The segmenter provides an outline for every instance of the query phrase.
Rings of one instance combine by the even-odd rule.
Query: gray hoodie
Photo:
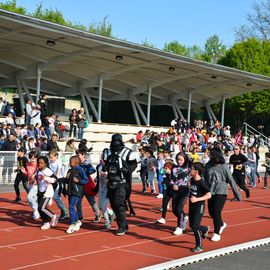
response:
[[[227,195],[228,193],[228,183],[231,187],[235,197],[240,201],[241,200],[241,196],[237,188],[236,184],[232,175],[228,167],[224,164],[221,164],[219,165],[212,166],[208,168],[207,172],[205,172],[205,179],[208,185],[209,185],[210,191],[212,195]]]

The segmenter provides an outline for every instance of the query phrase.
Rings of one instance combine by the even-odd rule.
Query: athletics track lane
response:
[[[130,228],[128,233],[121,237],[116,237],[112,232],[117,228],[114,222],[112,231],[102,230],[102,223],[93,223],[93,212],[84,199],[84,214],[86,218],[80,231],[70,235],[66,235],[67,223],[59,223],[56,228],[45,231],[41,231],[39,227],[40,222],[31,220],[31,209],[25,202],[25,193],[22,204],[13,204],[14,193],[0,194],[0,256],[1,270],[10,269],[72,269],[76,267],[82,269],[135,269],[192,255],[194,254],[189,250],[194,246],[194,237],[189,228],[182,236],[175,236],[171,233],[175,226],[175,218],[169,210],[167,217],[167,222],[164,226],[154,223],[162,215],[159,211],[161,200],[152,195],[139,193],[140,185],[135,184],[132,198],[137,216],[133,217],[128,216]],[[222,235],[222,241],[215,243],[208,239],[203,242],[204,250],[208,251],[249,241],[269,237],[270,215],[270,190],[264,190],[260,187],[251,190],[251,199],[240,202],[227,202],[223,213],[223,217],[228,226]],[[213,228],[212,221],[206,213],[202,223],[211,226],[211,233]],[[230,191],[229,199],[233,197]],[[56,209],[54,204],[52,209]]]

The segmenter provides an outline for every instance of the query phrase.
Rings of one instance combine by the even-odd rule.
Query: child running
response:
[[[52,171],[49,167],[49,162],[47,157],[45,156],[40,156],[37,161],[38,165],[38,169],[36,175],[37,182],[38,186],[38,209],[40,216],[44,223],[41,227],[42,230],[46,230],[52,228],[50,227],[55,227],[58,222],[59,216],[53,213],[48,207],[48,206],[52,204],[52,198],[54,194],[54,191],[53,184],[55,184],[57,180]]]
[[[78,218],[78,208],[76,212],[76,208],[81,199],[84,190],[84,186],[88,181],[87,176],[84,170],[80,165],[80,158],[77,156],[72,156],[70,159],[70,169],[67,174],[66,181],[68,185],[67,192],[69,204],[69,208],[70,224],[66,232],[70,234],[76,231],[79,231],[81,224],[80,220]]]
[[[189,212],[189,224],[194,233],[196,245],[195,248],[191,248],[192,252],[199,252],[203,251],[202,240],[203,239],[207,238],[210,227],[208,226],[202,226],[201,223],[205,208],[205,201],[211,198],[211,194],[209,190],[208,186],[204,180],[202,179],[202,175],[204,168],[203,164],[199,162],[192,163],[190,174],[191,178],[190,189]]]
[[[17,174],[14,183],[14,188],[16,195],[14,202],[20,202],[21,200],[19,185],[21,181],[22,183],[24,188],[27,193],[28,193],[30,189],[28,184],[27,177],[27,176],[22,172],[26,170],[26,164],[28,161],[27,157],[25,155],[25,148],[20,148],[17,153],[17,168],[16,170]]]
[[[37,183],[35,178],[37,169],[37,159],[38,155],[35,151],[31,151],[28,156],[30,161],[26,163],[26,167],[27,168],[21,167],[22,174],[26,175],[28,181],[29,187],[29,191],[27,196],[27,200],[29,204],[33,210],[33,219],[39,219],[40,215],[38,211],[37,194],[38,190]]]
[[[58,153],[56,149],[54,149],[49,152],[49,160],[50,158],[49,166],[58,180],[56,184],[56,188],[55,189],[53,198],[61,212],[60,218],[58,219],[63,220],[67,218],[68,218],[68,212],[63,201],[61,197],[61,183],[63,179],[63,168],[62,163],[58,158]]]
[[[104,160],[103,159],[103,154],[101,157],[100,163],[96,166],[97,172],[97,183],[96,187],[98,192],[98,203],[99,209],[103,212],[103,216],[105,221],[105,223],[103,227],[106,229],[110,229],[115,216],[114,212],[109,208],[108,207],[109,200],[107,197],[107,190],[108,192],[107,183],[107,173]]]

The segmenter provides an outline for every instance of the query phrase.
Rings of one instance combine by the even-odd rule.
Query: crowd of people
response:
[[[256,187],[256,183],[261,180],[257,172],[259,154],[257,142],[254,137],[250,136],[245,144],[240,130],[233,136],[229,127],[222,127],[218,121],[213,125],[207,126],[203,121],[195,121],[190,127],[185,120],[183,125],[176,126],[175,121],[167,132],[156,133],[148,130],[144,133],[140,131],[136,137],[136,142],[139,146],[140,158],[136,157],[135,153],[125,146],[121,134],[113,134],[110,147],[103,150],[99,164],[95,169],[87,158],[87,152],[92,150],[86,147],[87,140],[81,139],[81,147],[75,148],[74,139],[69,140],[66,147],[77,154],[72,155],[69,161],[69,171],[64,175],[62,165],[58,158],[57,135],[52,133],[48,158],[42,155],[34,148],[27,149],[23,144],[18,151],[16,177],[14,185],[16,195],[15,202],[21,201],[19,186],[20,181],[28,194],[27,199],[33,210],[33,218],[42,220],[41,230],[45,230],[56,226],[59,221],[69,217],[69,226],[65,232],[73,233],[79,230],[83,220],[82,201],[84,196],[91,206],[95,215],[95,222],[100,222],[102,214],[104,218],[104,228],[110,229],[115,218],[117,225],[116,235],[121,236],[129,230],[126,215],[127,207],[133,208],[130,199],[132,187],[132,174],[139,164],[142,187],[142,192],[146,193],[150,187],[150,193],[161,199],[161,218],[157,220],[157,224],[165,224],[167,212],[171,203],[172,211],[176,218],[176,228],[173,233],[177,235],[183,234],[189,220],[189,226],[193,230],[196,244],[192,251],[197,252],[203,251],[202,239],[208,238],[210,227],[201,225],[205,207],[206,200],[208,200],[208,211],[213,220],[213,229],[212,241],[220,241],[222,233],[227,225],[222,218],[222,213],[228,194],[228,185],[230,185],[234,196],[231,201],[241,201],[241,197],[237,184],[245,193],[246,199],[251,196],[250,188]],[[84,127],[75,125],[80,118],[77,111],[73,110],[70,116],[71,134]],[[270,155],[266,152],[265,167],[264,188],[267,188],[267,180],[270,170]],[[18,148],[15,135],[9,134],[6,144],[15,152]],[[50,211],[50,206],[54,201],[60,210],[61,216]],[[68,208],[65,204],[62,196],[68,196]],[[188,212],[185,212],[186,206],[188,203]],[[27,158],[25,153],[30,150]]]

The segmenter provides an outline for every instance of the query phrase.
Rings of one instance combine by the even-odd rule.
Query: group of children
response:
[[[35,151],[30,151],[27,158],[25,155],[26,152],[24,148],[20,148],[17,153],[17,162],[18,166],[16,170],[17,174],[14,184],[16,195],[15,203],[21,201],[19,186],[21,181],[27,193],[27,200],[33,211],[33,219],[42,219],[43,223],[40,229],[46,230],[56,226],[59,220],[70,219],[70,224],[66,232],[69,234],[79,230],[82,224],[83,217],[82,206],[82,200],[85,195],[95,214],[94,222],[99,222],[101,219],[100,209],[102,211],[105,222],[104,227],[109,229],[114,219],[114,214],[112,210],[108,208],[108,200],[106,196],[107,191],[106,178],[106,172],[102,170],[102,162],[97,166],[97,184],[92,186],[92,193],[89,193],[89,182],[94,181],[90,176],[96,172],[96,170],[85,157],[87,153],[85,149],[81,149],[77,150],[76,155],[72,156],[69,163],[70,168],[65,176],[64,173],[62,163],[58,158],[58,154],[56,150],[51,150],[48,155],[49,159],[45,156],[38,156]],[[54,201],[61,212],[61,216],[52,212],[50,207]],[[69,212],[66,208],[61,195],[68,196]],[[99,200],[97,205],[95,198],[97,191]]]

